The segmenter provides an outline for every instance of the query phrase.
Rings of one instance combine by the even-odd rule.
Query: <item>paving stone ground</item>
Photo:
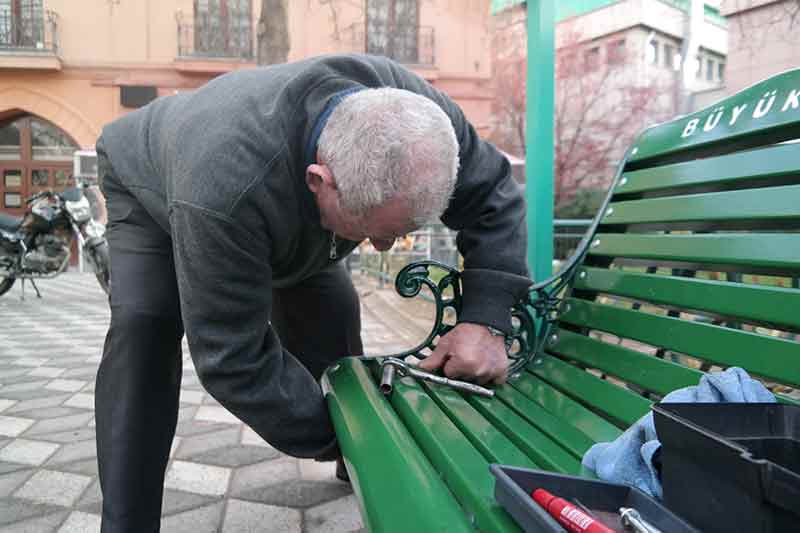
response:
[[[21,302],[19,285],[0,298],[0,531],[7,533],[35,532],[86,533],[99,532],[101,497],[97,474],[93,405],[95,377],[110,316],[106,299],[91,275],[69,272],[57,278],[38,282],[43,298],[39,299],[26,286],[26,300]],[[184,343],[184,369],[178,427],[166,476],[162,531],[196,533],[215,532],[232,533],[258,531],[306,533],[360,531],[363,527],[351,487],[334,479],[334,464],[294,459],[274,450],[223,408],[202,389]],[[365,347],[369,353],[392,353],[408,347],[418,331],[394,309],[383,314],[392,297],[365,282],[356,282],[362,297],[362,316]],[[394,328],[393,317],[405,325]]]

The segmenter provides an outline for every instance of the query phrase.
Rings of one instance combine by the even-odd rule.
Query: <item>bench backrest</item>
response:
[[[612,195],[580,268],[556,332],[550,339],[547,356],[538,361],[536,373],[558,387],[581,388],[583,401],[613,421],[630,424],[654,401],[676,388],[696,384],[702,372],[736,365],[761,378],[775,391],[799,398],[789,387],[800,389],[800,145],[800,89],[800,69],[771,78],[702,111],[647,129],[630,149],[617,177]]]

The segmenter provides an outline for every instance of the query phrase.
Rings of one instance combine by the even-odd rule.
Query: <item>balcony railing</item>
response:
[[[254,56],[252,29],[250,25],[240,25],[229,23],[221,19],[205,16],[198,16],[194,21],[190,22],[178,18],[178,57],[183,58],[201,58],[253,60]]]
[[[401,63],[421,65],[435,65],[435,28],[428,26],[400,27],[390,28],[383,27],[377,30],[368,31],[363,23],[356,23],[342,30],[342,38],[349,43],[352,51],[386,56]]]
[[[36,10],[25,14],[28,16],[19,16],[8,12],[0,13],[0,52],[11,53],[47,53],[54,54],[58,52],[58,37],[57,14],[50,10]]]

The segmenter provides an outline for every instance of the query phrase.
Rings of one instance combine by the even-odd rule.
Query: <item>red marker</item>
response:
[[[580,509],[574,506],[562,498],[557,497],[543,489],[536,489],[532,494],[533,499],[564,527],[569,531],[573,533],[617,533],[593,518]]]

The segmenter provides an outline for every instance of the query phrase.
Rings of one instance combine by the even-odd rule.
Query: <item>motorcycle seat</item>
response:
[[[15,232],[20,226],[24,218],[10,215],[0,212],[0,229],[10,232]]]

